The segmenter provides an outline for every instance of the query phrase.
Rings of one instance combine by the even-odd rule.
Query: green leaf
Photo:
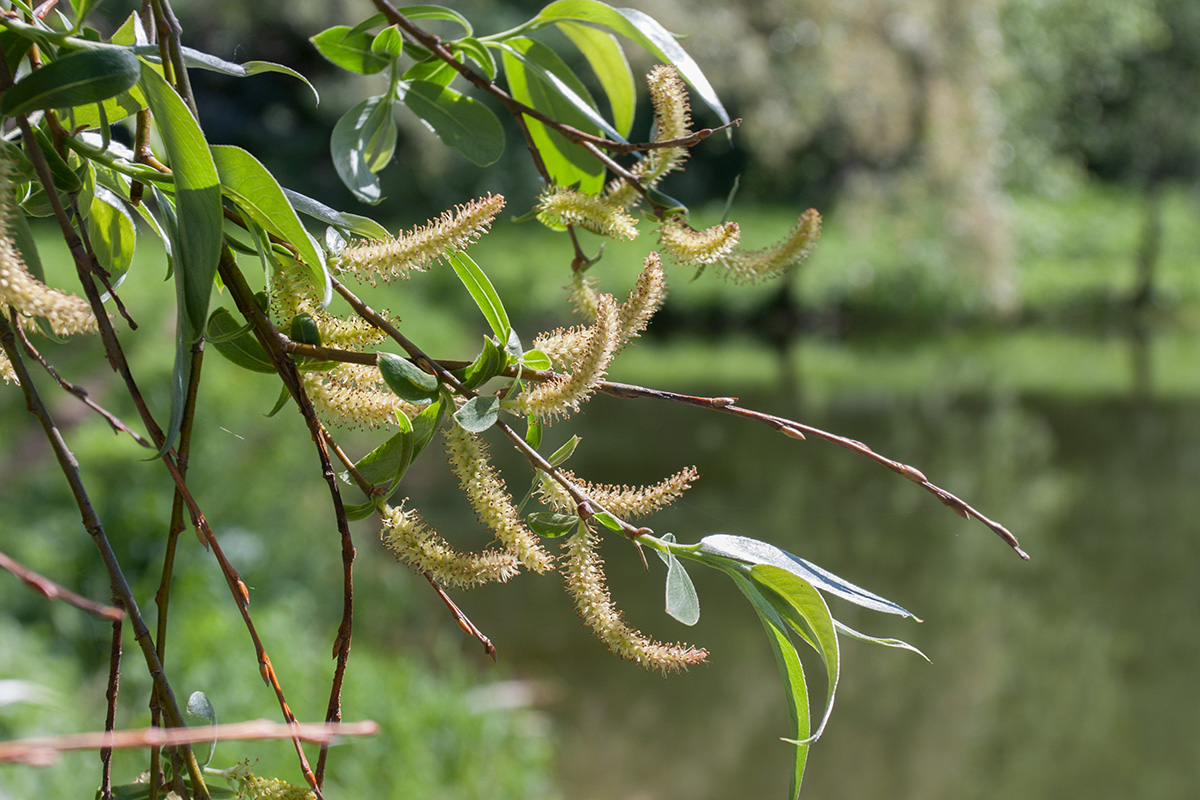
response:
[[[414,451],[412,457],[414,461],[430,443],[443,418],[446,406],[439,400],[424,408],[412,421],[412,425],[414,432]]]
[[[452,50],[460,52],[476,62],[490,81],[495,79],[497,72],[497,65],[488,48],[479,40],[473,37],[465,37],[450,44]]]
[[[213,145],[210,150],[220,178],[224,193],[265,230],[275,235],[295,248],[300,260],[307,266],[309,282],[324,296],[326,304],[332,293],[331,284],[322,252],[303,225],[280,185],[269,171],[250,153],[240,148],[227,145]]]
[[[413,403],[430,403],[437,397],[439,381],[436,375],[425,372],[403,357],[389,353],[379,352],[377,359],[378,367],[385,382],[398,397]]]
[[[810,726],[808,696],[802,663],[784,624],[772,604],[761,592],[758,587],[739,571],[727,571],[737,586],[752,604],[766,632],[776,658],[778,668],[785,685],[789,715],[796,733],[794,738],[788,740],[796,746],[790,796],[794,800],[798,798],[805,769],[809,745],[804,743],[809,739]]]
[[[391,62],[388,58],[379,55],[372,51],[373,36],[368,33],[342,25],[329,28],[313,36],[310,40],[320,53],[333,64],[349,71],[361,74],[372,74],[377,73],[388,67]]]
[[[696,625],[700,616],[700,610],[698,596],[691,579],[678,558],[668,552],[667,557],[667,572],[665,592],[665,609],[667,614],[687,626]]]
[[[552,363],[549,357],[542,351],[535,348],[525,352],[520,359],[520,363],[525,367],[536,370],[548,370],[552,368]]]
[[[513,38],[500,45],[504,52],[509,53],[522,62],[525,68],[542,86],[543,92],[533,94],[532,98],[539,110],[555,114],[554,118],[580,128],[597,130],[618,141],[625,140],[599,112],[595,102],[586,87],[565,62],[550,48],[534,40],[526,38]],[[567,116],[575,116],[575,122],[570,121]]]
[[[579,523],[579,517],[575,515],[563,514],[551,512],[534,512],[526,518],[527,525],[534,532],[545,537],[552,538],[564,535],[572,530]]]
[[[524,440],[535,450],[540,447],[543,435],[543,425],[530,415],[527,420],[527,432]]]
[[[500,398],[494,395],[478,395],[468,400],[454,415],[456,422],[465,430],[472,433],[480,433],[492,427],[498,419],[498,414],[500,407]]]
[[[104,186],[94,185],[86,218],[90,243],[100,265],[109,272],[109,283],[114,286],[125,276],[132,262],[136,240],[136,228],[132,217],[119,197]]]
[[[30,39],[13,30],[6,28],[0,31],[0,46],[3,50],[10,73],[15,74],[21,61],[33,43]]]
[[[723,124],[729,124],[730,118],[711,85],[696,62],[689,56],[673,35],[649,15],[632,8],[617,9],[596,0],[557,0],[544,8],[535,20],[548,24],[568,20],[594,24],[630,38],[667,63],[675,66],[684,80],[692,86],[698,97],[715,112]]]
[[[472,390],[477,388],[502,372],[507,363],[507,356],[491,338],[485,337],[482,351],[472,364],[462,371],[461,380],[465,387]]]
[[[214,728],[217,724],[217,716],[214,708],[204,692],[195,690],[189,697],[186,708],[188,714],[202,718],[209,722]],[[210,751],[207,758],[201,766],[207,766],[212,760],[218,740],[214,737],[210,743]]]
[[[909,650],[929,661],[928,657],[916,647],[901,640],[892,638],[878,638],[861,633],[834,619],[834,624],[837,630],[855,639],[883,646]]]
[[[322,345],[320,332],[311,314],[303,312],[294,316],[290,325],[290,338],[296,342],[316,346]]]
[[[190,68],[198,68],[225,75],[242,78],[265,73],[279,73],[295,78],[305,84],[313,94],[315,102],[319,103],[319,95],[316,89],[307,78],[295,70],[277,63],[264,61],[251,61],[240,64],[230,62],[210,54],[187,47],[181,47],[182,55],[186,66]],[[134,48],[134,52],[153,63],[161,63],[161,57],[158,45],[147,44]]]
[[[33,234],[25,215],[18,210],[11,214],[10,225],[10,231],[15,245],[31,274],[36,278],[44,282],[44,271],[37,248],[37,241]]]
[[[628,137],[632,128],[636,104],[636,83],[624,51],[613,35],[584,24],[562,20],[557,26],[575,45],[587,60],[605,92],[612,111],[614,127],[623,137]]]
[[[547,460],[551,465],[556,467],[566,462],[574,452],[576,448],[581,440],[578,435],[573,435],[570,439],[552,453]]]
[[[609,512],[605,511],[601,511],[595,514],[591,517],[599,522],[605,527],[611,530],[617,531],[621,531],[622,529],[619,519]]]
[[[822,590],[869,609],[884,613],[916,618],[908,611],[896,604],[844,580],[833,574],[799,557],[764,542],[746,537],[723,534],[715,534],[704,538],[698,544],[695,552],[727,558],[749,564],[770,564],[800,577]]]
[[[447,7],[436,5],[414,5],[401,8],[400,11],[411,20],[420,20],[437,19],[455,22],[463,28],[466,36],[473,36],[473,29],[468,19],[458,12]]]
[[[314,199],[284,187],[283,191],[285,196],[296,211],[318,220],[341,231],[358,234],[368,238],[387,238],[391,235],[388,230],[375,221],[367,217],[338,211]]]
[[[345,185],[363,202],[374,204],[383,200],[377,174],[390,160],[396,144],[397,132],[392,113],[392,103],[384,96],[374,96],[356,105],[340,118],[331,135],[331,152],[336,170]]]
[[[52,176],[56,190],[61,193],[78,192],[82,185],[80,178],[54,147],[48,135],[39,127],[32,127],[33,133],[42,152]]]
[[[184,102],[164,78],[148,65],[142,65],[142,84],[174,175],[175,200],[174,205],[179,237],[172,247],[180,303],[179,334],[184,342],[195,342],[204,331],[208,307],[223,240],[223,219],[219,174],[201,129]]]
[[[507,313],[499,297],[487,276],[472,258],[462,250],[448,255],[448,259],[456,274],[470,294],[499,341],[509,342],[512,330]]]
[[[375,54],[391,60],[397,59],[403,54],[404,42],[403,36],[398,27],[394,25],[386,28],[374,37],[371,44],[371,50]]]
[[[502,46],[502,59],[510,92],[514,98],[556,119],[589,133],[599,133],[599,127],[570,100],[549,77],[557,70],[564,74],[571,74],[569,70],[548,47],[524,37],[507,40]],[[556,184],[568,186],[575,185],[585,194],[597,194],[603,187],[606,173],[605,166],[584,149],[534,119],[527,119],[526,124],[534,143],[551,178]],[[576,84],[579,80],[571,75]]]
[[[275,373],[275,367],[257,339],[248,331],[248,326],[239,324],[227,308],[219,308],[212,313],[208,322],[206,338],[221,355],[236,365],[250,371],[262,373]]]
[[[809,741],[814,741],[820,737],[832,711],[840,673],[840,661],[838,641],[833,620],[823,598],[812,584],[788,571],[771,565],[756,565],[750,568],[751,579],[775,595],[764,592],[784,621],[813,647],[823,659],[827,676],[826,708],[816,731],[810,735]]]
[[[73,52],[47,64],[25,76],[5,92],[0,102],[0,115],[9,116],[23,115],[38,110],[54,108],[66,108],[103,101],[128,90],[138,82],[140,73],[139,61],[135,55],[125,48],[107,47]]]
[[[504,147],[504,131],[499,121],[491,110],[473,99],[439,83],[419,80],[408,83],[402,100],[409,109],[428,124],[445,144],[457,150],[470,161],[478,166],[487,166],[499,159]]]
[[[458,74],[454,67],[442,59],[434,57],[416,62],[403,73],[402,80],[408,83],[419,81],[426,81],[447,87]]]
[[[411,421],[402,414],[397,414],[398,432],[358,461],[355,466],[362,477],[374,485],[386,487],[390,490],[399,483],[412,461],[414,453],[415,437]]]

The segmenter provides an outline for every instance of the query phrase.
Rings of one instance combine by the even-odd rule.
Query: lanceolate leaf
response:
[[[23,115],[38,110],[54,108],[66,108],[102,101],[127,91],[138,82],[140,72],[138,58],[125,48],[107,47],[102,49],[81,50],[61,57],[28,74],[6,91],[0,102],[0,114],[7,116]]]
[[[700,610],[698,596],[691,579],[679,559],[671,554],[667,554],[667,562],[668,570],[665,589],[665,607],[666,613],[685,625],[692,626],[699,622]]]
[[[671,33],[644,12],[629,8],[617,9],[596,0],[557,0],[544,8],[536,19],[547,24],[556,23],[562,20],[571,20],[593,24],[630,38],[667,63],[674,65],[683,77],[693,88],[697,96],[716,113],[722,123],[731,122],[728,114],[699,66],[686,52]]]
[[[390,234],[388,230],[375,221],[367,217],[338,211],[314,199],[284,187],[283,193],[295,210],[345,232],[356,233],[367,238],[387,238]]]
[[[915,618],[910,612],[896,604],[857,586],[799,557],[764,542],[747,537],[724,534],[715,534],[704,538],[697,546],[697,552],[733,559],[748,564],[770,564],[803,578],[818,588],[861,606],[880,612]]]
[[[227,308],[218,308],[210,317],[207,328],[206,340],[223,356],[236,365],[250,371],[264,373],[275,373],[275,368],[259,341],[248,331],[248,326],[239,324]]]
[[[794,739],[787,740],[796,746],[790,796],[794,800],[798,797],[806,765],[810,725],[808,697],[803,667],[798,654],[788,634],[785,624],[771,603],[762,593],[757,585],[737,571],[729,571],[730,575],[737,586],[752,604],[762,623],[776,658],[778,668],[784,681],[789,715],[796,733]]]
[[[174,205],[179,237],[172,248],[176,278],[181,287],[180,335],[186,343],[194,342],[202,335],[207,318],[207,311],[223,239],[220,181],[215,164],[200,127],[181,98],[162,76],[149,66],[142,65],[142,84],[174,175]]]
[[[837,630],[855,639],[883,646],[909,650],[919,655],[927,661],[929,661],[928,657],[920,650],[912,645],[898,639],[890,638],[880,638],[867,635],[860,632],[834,619],[834,624]]]
[[[466,402],[454,415],[456,422],[465,430],[472,433],[481,433],[490,428],[497,422],[500,405],[500,398],[494,395],[477,395]]]
[[[251,61],[239,64],[221,59],[213,55],[187,47],[181,48],[185,64],[190,68],[198,68],[234,77],[242,78],[264,73],[277,73],[287,75],[303,82],[313,94],[315,101],[319,103],[319,95],[315,87],[300,73],[286,66],[272,62],[262,61]],[[162,63],[158,45],[143,45],[133,49],[137,54],[154,63]]]
[[[412,462],[415,438],[411,422],[402,414],[397,414],[397,420],[399,431],[356,463],[356,469],[364,479],[375,485],[384,486],[390,489],[396,486]]]
[[[390,160],[396,142],[396,127],[391,115],[391,103],[382,96],[374,96],[356,105],[340,118],[333,131],[330,145],[335,168],[344,184],[363,202],[374,204],[383,200],[377,173]]]
[[[771,601],[783,620],[818,652],[824,660],[827,677],[826,707],[820,723],[810,738],[815,741],[822,733],[833,707],[840,671],[839,647],[834,622],[823,598],[811,584],[788,571],[769,565],[756,565],[750,568],[751,579],[765,588],[764,593]]]
[[[499,341],[508,342],[512,331],[510,322],[504,307],[492,284],[482,270],[466,252],[459,251],[449,255],[448,259],[457,275],[476,303]]]
[[[225,145],[213,145],[211,149],[224,191],[263,228],[294,247],[307,268],[310,283],[327,298],[331,293],[331,286],[322,252],[314,243],[273,175],[253,156],[241,148]]]
[[[549,78],[553,73],[535,59],[539,56],[548,63],[552,59],[562,62],[547,47],[522,36],[502,44],[502,59],[510,92],[514,98],[548,115],[589,133],[599,133],[599,128],[570,101]],[[527,119],[526,124],[552,179],[556,184],[568,186],[576,185],[582,193],[597,194],[604,185],[605,167],[588,152],[535,119]],[[561,71],[570,73],[562,64]],[[560,78],[558,84],[567,86]],[[580,98],[582,106],[588,104]]]
[[[136,230],[133,219],[118,196],[104,186],[94,185],[86,219],[91,245],[101,266],[109,272],[109,283],[115,287],[125,275],[131,265],[136,239]]]
[[[588,61],[608,98],[612,113],[614,126],[621,136],[628,137],[632,127],[636,102],[636,83],[624,52],[613,35],[581,23],[563,21],[558,23],[558,27],[575,45]]]
[[[446,7],[437,5],[414,5],[401,8],[401,12],[411,20],[418,20],[437,19],[455,22],[461,26],[468,37],[473,35],[473,29],[468,19],[458,12]]]
[[[490,109],[473,99],[439,83],[418,80],[408,84],[402,100],[409,109],[428,124],[445,144],[457,150],[470,161],[478,166],[487,166],[499,159],[504,147],[504,133],[499,121]]]

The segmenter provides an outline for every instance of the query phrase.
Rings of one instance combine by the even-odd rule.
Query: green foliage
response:
[[[193,566],[177,561],[176,537],[190,519],[213,556],[253,644],[257,668],[290,723],[294,713],[250,607],[250,591],[188,483],[187,454],[206,435],[193,429],[203,339],[236,367],[279,378],[274,414],[294,399],[327,486],[341,547],[342,613],[332,653],[337,663],[326,719],[381,712],[380,702],[354,703],[355,692],[413,702],[376,661],[350,661],[355,543],[348,522],[378,514],[386,547],[429,580],[466,634],[495,650],[442,589],[506,580],[521,569],[561,572],[579,615],[613,653],[663,673],[686,668],[707,656],[692,646],[662,644],[629,626],[611,600],[595,541],[614,535],[657,550],[666,565],[665,611],[686,626],[698,622],[701,603],[683,561],[692,560],[730,576],[762,621],[785,685],[796,749],[791,795],[798,793],[810,743],[819,737],[832,709],[840,671],[837,631],[885,645],[909,646],[857,634],[833,620],[821,592],[885,613],[911,616],[902,608],[760,540],[718,534],[687,545],[629,522],[675,502],[697,476],[691,467],[648,487],[588,483],[561,469],[581,442],[575,435],[547,457],[539,453],[544,425],[572,416],[595,392],[666,399],[734,413],[797,439],[804,430],[848,447],[910,478],[920,473],[853,442],[779,417],[739,408],[728,398],[697,398],[606,381],[609,364],[663,304],[667,279],[657,254],[643,255],[637,281],[621,302],[581,278],[600,259],[586,256],[575,233],[581,227],[628,239],[637,234],[627,209],[643,202],[674,260],[749,282],[781,273],[803,261],[819,228],[815,212],[774,248],[733,254],[740,230],[732,222],[701,231],[679,219],[684,206],[656,187],[711,130],[692,131],[685,83],[723,124],[730,119],[704,74],[671,33],[645,13],[589,0],[559,0],[514,29],[480,37],[462,14],[436,5],[394,9],[317,33],[310,40],[324,59],[356,76],[386,76],[387,89],[353,106],[335,125],[329,147],[336,173],[358,200],[372,204],[383,199],[382,171],[396,159],[400,107],[426,123],[445,144],[479,167],[496,162],[506,144],[496,105],[520,126],[556,208],[549,225],[572,235],[572,301],[585,324],[538,335],[527,351],[499,291],[466,249],[488,230],[505,202],[499,195],[468,203],[396,238],[377,223],[285,189],[258,157],[242,148],[209,143],[183,70],[196,67],[241,80],[265,72],[298,73],[268,61],[234,64],[183,46],[164,0],[151,8],[164,41],[151,46],[134,16],[105,44],[81,27],[90,4],[79,1],[71,34],[45,22],[0,21],[6,51],[43,53],[46,62],[14,83],[4,72],[0,112],[21,131],[21,157],[6,148],[2,222],[18,212],[53,214],[73,252],[86,300],[35,280],[15,249],[2,247],[5,304],[63,334],[98,329],[106,358],[116,367],[149,439],[137,439],[165,465],[174,509],[163,566],[127,580],[70,455],[29,375],[9,322],[3,320],[5,379],[19,378],[30,409],[40,415],[123,608],[131,617],[157,702],[155,724],[184,725],[172,689],[174,663],[159,669],[171,595]],[[134,209],[162,241],[176,292],[169,422],[157,424],[118,342],[122,339],[90,274],[103,276],[109,294],[130,270],[135,241]],[[372,309],[345,282],[408,278],[446,262],[491,330],[476,358],[469,362],[437,362],[419,343],[426,331]],[[448,461],[470,506],[496,542],[477,552],[460,553],[406,504],[390,506],[412,465],[439,430],[447,437]],[[656,118],[642,145],[630,145],[636,95],[619,35],[667,63],[648,76]],[[492,430],[510,440],[534,473],[529,498],[514,505],[481,437]],[[827,675],[825,710],[815,732],[810,731],[808,690],[793,635],[815,649]],[[152,770],[204,797],[205,772],[191,749],[177,748],[172,759],[152,758]],[[535,34],[556,28],[578,49],[608,101],[607,117],[569,61]],[[339,422],[387,430],[354,464],[328,428]],[[966,518],[976,517],[1020,551],[1009,531],[922,478],[917,482]],[[215,677],[186,709],[215,724],[220,683]],[[474,745],[455,755],[463,796],[477,793],[469,769],[482,759]],[[108,123],[139,113],[133,151],[113,142]],[[145,587],[159,573],[160,630],[148,632]],[[282,623],[308,661],[319,647],[290,620]],[[325,779],[323,751],[315,771],[301,752],[301,772],[315,789]],[[333,458],[366,498],[347,504]],[[435,38],[418,27],[425,20],[445,22],[460,38]],[[228,294],[238,312],[210,309],[214,284]],[[539,540],[569,534],[562,556],[550,556]],[[251,286],[244,263],[256,258],[264,276],[261,291]],[[508,426],[508,414],[530,421],[524,440]],[[319,241],[301,214],[330,226]],[[184,628],[193,645],[205,639],[190,617]],[[338,317],[334,291],[354,313]],[[5,243],[29,240],[18,224]],[[203,669],[188,650],[182,669]],[[535,495],[546,508],[525,513]],[[470,314],[454,323],[472,330]]]

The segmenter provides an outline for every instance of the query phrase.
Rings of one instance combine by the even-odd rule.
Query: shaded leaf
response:
[[[378,367],[385,382],[398,397],[413,403],[429,403],[437,396],[439,384],[438,377],[422,370],[403,357],[389,353],[379,352],[377,359]]]
[[[460,378],[463,384],[469,389],[474,390],[502,372],[507,363],[507,356],[491,338],[485,337],[482,351],[472,364],[462,371]]]
[[[250,371],[264,373],[275,373],[275,367],[257,339],[250,333],[247,325],[240,324],[226,308],[218,308],[211,316],[208,323],[206,338],[222,356],[236,365]]]
[[[491,110],[479,102],[448,87],[431,81],[418,80],[408,83],[402,100],[409,109],[428,124],[445,144],[455,149],[477,166],[487,166],[499,159],[504,147],[504,133],[499,120]]]
[[[136,228],[132,217],[119,197],[104,186],[94,184],[86,218],[90,243],[99,263],[109,274],[109,283],[115,287],[127,272],[132,262],[136,240]]]
[[[500,398],[494,395],[478,395],[469,399],[454,415],[456,422],[465,430],[472,433],[481,433],[494,425],[497,420],[500,406]]]
[[[691,579],[679,559],[667,553],[667,571],[665,594],[665,607],[666,613],[685,625],[691,626],[699,622],[700,610],[698,596]]]
[[[526,519],[529,528],[537,534],[550,538],[558,537],[570,532],[579,522],[579,517],[575,515],[544,511],[531,513]]]
[[[0,101],[0,114],[7,116],[25,115],[33,111],[54,108],[66,108],[103,101],[128,90],[138,82],[141,70],[137,57],[126,48],[106,47],[102,49],[79,50],[61,57],[24,76],[6,91]]]

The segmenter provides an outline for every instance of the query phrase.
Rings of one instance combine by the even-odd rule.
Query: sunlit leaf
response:
[[[468,19],[458,12],[448,7],[436,5],[414,5],[404,7],[399,10],[409,19],[414,21],[421,20],[435,19],[455,22],[463,28],[466,36],[473,36],[473,29]]]
[[[795,736],[787,740],[795,746],[790,796],[794,800],[798,797],[804,774],[809,746],[810,728],[808,693],[802,664],[799,655],[788,634],[787,627],[769,600],[763,595],[758,586],[737,570],[727,572],[753,606],[767,634],[768,640],[776,657],[777,665],[786,689],[785,695]]]
[[[636,83],[624,52],[613,35],[585,24],[561,20],[557,26],[575,45],[587,60],[605,92],[612,111],[614,127],[621,136],[628,137],[633,124],[636,101]]]
[[[399,431],[356,463],[355,468],[363,478],[372,484],[386,487],[390,489],[397,485],[412,462],[415,442],[415,436],[412,424],[403,414],[397,414],[396,418]]]
[[[373,35],[341,25],[328,28],[309,39],[321,54],[332,63],[344,69],[361,74],[373,74],[382,71],[391,63],[390,59],[372,52]]]
[[[11,116],[28,114],[34,111],[53,108],[66,108],[105,100],[128,90],[138,82],[141,70],[137,57],[127,49],[114,47],[74,51],[26,75],[9,88],[0,99],[0,115]]]
[[[570,532],[579,523],[579,517],[575,515],[544,511],[531,513],[526,519],[529,528],[537,534],[550,538],[558,537]]]
[[[263,228],[294,247],[300,259],[306,266],[310,283],[326,298],[332,292],[323,254],[303,225],[274,176],[250,153],[240,148],[227,145],[213,145],[211,149],[224,192],[228,195]]]
[[[114,286],[119,283],[131,265],[136,241],[136,228],[132,217],[119,197],[104,186],[94,185],[88,208],[86,221],[90,242],[99,263],[109,274],[109,283]]]
[[[484,272],[468,254],[462,251],[449,254],[448,259],[457,275],[481,311],[499,341],[505,342],[509,340],[512,330],[507,313],[496,291]]]
[[[408,83],[403,95],[403,101],[410,110],[427,123],[444,143],[456,150],[477,166],[487,166],[499,159],[504,147],[504,132],[497,117],[488,107],[453,89],[431,81],[416,80]]]
[[[547,460],[551,465],[556,467],[566,462],[574,452],[581,440],[578,435],[573,435],[570,439],[552,453]]]
[[[879,638],[864,634],[834,619],[834,624],[838,631],[855,639],[883,646],[909,650],[929,661],[928,657],[920,650],[914,646],[901,640],[893,638]]]
[[[358,104],[345,113],[334,127],[330,143],[335,169],[345,185],[363,202],[374,204],[383,199],[376,172],[383,168],[391,158],[396,142],[396,129],[391,110],[391,103],[385,96],[374,96]]]
[[[472,364],[462,371],[461,380],[466,388],[474,390],[502,372],[507,363],[507,356],[491,338],[485,337],[482,351]]]
[[[341,231],[356,233],[367,238],[387,238],[391,233],[377,222],[367,217],[338,211],[312,198],[284,187],[283,191],[285,196],[297,212],[307,215]]]
[[[767,595],[774,603],[776,610],[788,625],[811,645],[823,659],[827,676],[826,707],[816,731],[811,734],[811,740],[819,739],[832,711],[840,673],[840,659],[838,641],[833,619],[820,593],[807,581],[786,570],[770,565],[759,564],[750,568],[751,579],[773,592],[775,596]]]
[[[716,534],[705,537],[698,545],[697,552],[733,559],[748,564],[770,564],[801,577],[818,588],[856,604],[880,612],[915,618],[910,612],[896,604],[857,586],[805,560],[772,545],[747,537],[724,534]]]
[[[488,80],[494,80],[497,73],[497,65],[488,48],[476,38],[466,37],[450,44],[451,48],[462,53],[477,63]]]
[[[596,0],[557,0],[544,8],[535,20],[549,24],[569,20],[594,24],[630,38],[667,63],[675,66],[683,79],[691,85],[699,98],[715,112],[722,123],[730,123],[729,116],[700,67],[687,53],[672,34],[653,18],[641,11],[630,8],[617,9]]]
[[[398,27],[393,25],[386,28],[374,37],[371,44],[371,49],[374,54],[393,60],[398,58],[403,54],[404,44],[404,38]]]
[[[698,596],[690,577],[678,558],[671,554],[666,554],[668,568],[665,591],[665,609],[667,614],[685,625],[692,626],[699,622],[700,610]]]

